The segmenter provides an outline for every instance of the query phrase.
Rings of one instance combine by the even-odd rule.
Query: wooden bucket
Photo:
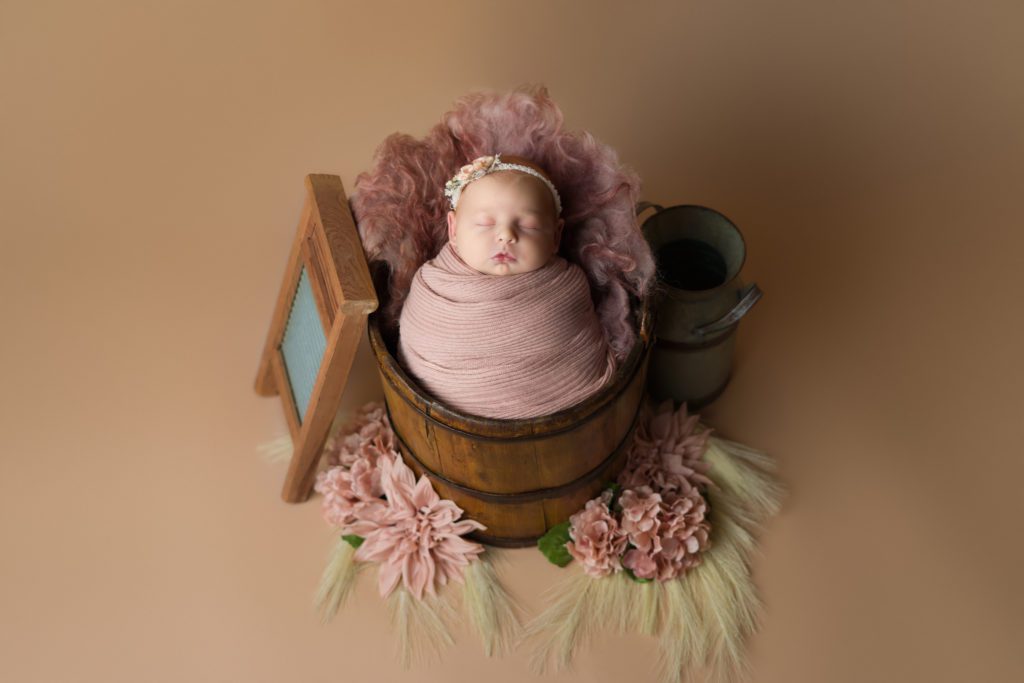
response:
[[[440,496],[454,501],[470,517],[488,528],[473,535],[479,541],[497,546],[530,546],[552,526],[568,519],[618,475],[625,463],[629,443],[642,401],[651,346],[651,322],[647,301],[642,302],[638,342],[606,388],[574,407],[546,416],[521,420],[488,419],[461,413],[431,397],[396,362],[394,340],[385,340],[375,313],[369,320],[369,339],[379,364],[386,403],[396,440],[407,464],[419,475],[426,474]]]

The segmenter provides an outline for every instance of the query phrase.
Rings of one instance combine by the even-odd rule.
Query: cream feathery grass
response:
[[[638,632],[651,635],[657,635],[661,629],[660,623],[664,600],[662,585],[657,582],[639,583],[628,577],[623,570],[597,580],[580,572],[556,587],[548,594],[550,606],[526,626],[524,640],[535,640],[537,644],[530,662],[531,669],[540,675],[550,668],[558,671],[568,668],[577,649],[582,646],[601,628],[610,628],[617,633]]]
[[[414,661],[421,662],[438,659],[444,647],[451,646],[454,642],[445,621],[445,616],[449,616],[451,608],[441,599],[431,596],[424,596],[423,600],[418,600],[400,583],[389,596],[388,601],[393,628],[396,632],[398,656],[401,667],[408,669]]]
[[[293,445],[291,437],[289,433],[285,432],[263,442],[257,445],[257,449],[264,461],[270,464],[275,464],[289,461],[293,453]]]
[[[659,636],[659,648],[658,665],[659,679],[664,683],[675,683],[682,680],[684,673],[696,663],[704,662],[708,647],[706,637],[693,603],[693,596],[684,581],[674,580],[660,584],[663,592],[663,606],[664,618]]]
[[[756,536],[768,518],[780,510],[783,488],[773,476],[774,464],[766,454],[718,437],[710,437],[704,459],[711,466],[707,476],[716,484],[708,492],[712,533],[712,545],[702,558],[702,563],[683,578],[706,640],[702,662],[711,681],[733,681],[744,677],[747,672],[744,641],[757,630],[761,605],[750,572],[752,557],[756,549]]]
[[[638,584],[621,572],[626,580],[628,588],[632,588],[632,601],[634,612],[633,629],[645,635],[655,636],[660,632],[662,623],[663,613],[666,609],[664,591],[661,582],[653,581],[646,583]]]
[[[715,484],[737,500],[749,514],[755,527],[746,529],[753,534],[765,520],[779,511],[784,491],[775,477],[775,466],[771,458],[764,453],[735,442],[713,436],[708,439],[708,448],[703,459],[711,465],[710,477]]]
[[[333,618],[350,593],[358,573],[363,569],[363,564],[354,560],[355,549],[346,541],[339,536],[335,542],[330,553],[328,563],[321,578],[314,600],[315,609],[320,613],[322,622],[327,623]]]
[[[659,678],[663,683],[677,683],[687,673],[696,669],[704,670],[709,681],[732,681],[742,677],[746,670],[744,643],[756,628],[759,603],[741,542],[743,537],[731,532],[741,528],[729,521],[720,505],[718,514],[727,518],[712,526],[714,543],[703,555],[701,564],[687,572],[685,576],[663,583],[664,592],[663,605],[664,616],[660,633]]]
[[[700,566],[689,572],[685,580],[691,584],[695,610],[700,616],[700,624],[707,642],[706,658],[703,663],[711,680],[733,680],[744,668],[744,642],[748,634],[739,624],[739,614],[745,611],[745,607],[738,604],[730,587],[730,580],[722,575],[722,568],[717,563],[715,554],[709,552]]]
[[[498,557],[496,550],[489,548],[466,567],[464,574],[463,604],[471,622],[475,627],[482,641],[486,656],[501,655],[507,652],[520,635],[521,625],[512,600],[497,576],[494,565]]]
[[[636,625],[639,618],[635,590],[635,584],[622,571],[605,577],[607,594],[608,618],[607,626],[617,633],[626,633],[636,629]]]
[[[531,670],[538,674],[544,674],[552,663],[555,671],[567,668],[570,664],[576,648],[586,642],[593,628],[593,614],[615,621],[615,616],[607,613],[609,589],[600,586],[604,581],[596,580],[580,572],[548,591],[545,596],[550,606],[528,624],[525,630],[524,639],[537,639],[538,643],[530,662]]]

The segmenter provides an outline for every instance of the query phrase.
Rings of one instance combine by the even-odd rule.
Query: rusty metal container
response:
[[[736,332],[739,322],[763,294],[756,284],[744,284],[739,276],[746,257],[745,243],[738,228],[721,213],[702,206],[682,205],[666,208],[645,202],[638,205],[638,211],[655,210],[641,225],[658,263],[658,285],[654,306],[656,311],[655,342],[648,374],[648,388],[653,398],[686,401],[691,408],[697,409],[710,403],[725,390],[731,375]]]

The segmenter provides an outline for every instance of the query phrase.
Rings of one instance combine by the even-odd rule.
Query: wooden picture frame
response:
[[[288,502],[302,502],[310,496],[320,454],[337,410],[360,339],[366,332],[368,315],[379,306],[358,232],[339,176],[327,174],[310,174],[305,177],[306,197],[255,382],[256,393],[265,396],[280,395],[294,447],[281,497]]]

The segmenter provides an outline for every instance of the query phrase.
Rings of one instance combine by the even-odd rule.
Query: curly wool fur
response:
[[[587,133],[562,131],[563,115],[542,85],[505,93],[475,93],[462,97],[422,141],[398,132],[388,137],[376,151],[373,168],[357,177],[351,203],[369,260],[386,262],[390,271],[388,302],[382,313],[384,325],[394,329],[415,270],[438,253],[447,241],[445,183],[459,167],[476,157],[497,152],[528,158],[546,170],[562,196],[565,227],[560,254],[581,266],[589,278],[598,313],[613,353],[621,361],[633,346],[636,334],[630,313],[629,295],[646,296],[656,270],[652,254],[637,225],[635,211],[640,185],[637,174],[620,164],[616,152]]]

